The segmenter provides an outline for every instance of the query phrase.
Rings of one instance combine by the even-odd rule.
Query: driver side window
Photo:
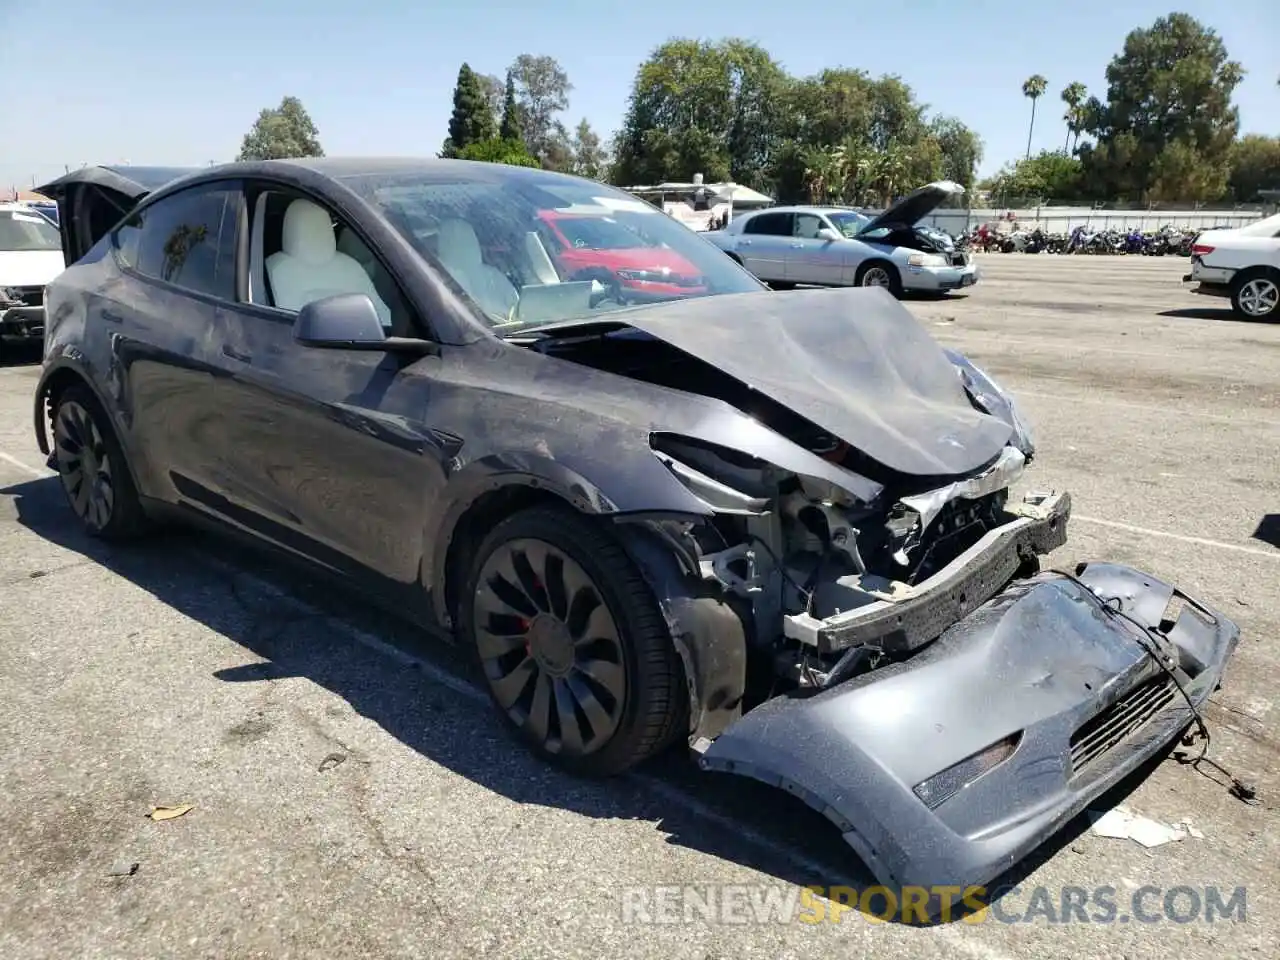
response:
[[[288,190],[270,188],[257,192],[252,207],[250,257],[250,301],[294,314],[309,302],[347,293],[361,293],[369,296],[386,331],[393,336],[419,336],[406,300],[394,278],[352,226],[316,200]]]
[[[801,239],[817,239],[821,229],[827,225],[820,216],[809,213],[796,213],[794,221],[794,237]]]

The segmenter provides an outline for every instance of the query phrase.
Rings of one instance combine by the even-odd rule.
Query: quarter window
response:
[[[143,275],[199,293],[227,300],[235,300],[235,264],[236,230],[240,198],[239,190],[216,186],[192,189],[162,200],[128,218],[116,232],[115,245],[122,261]]]

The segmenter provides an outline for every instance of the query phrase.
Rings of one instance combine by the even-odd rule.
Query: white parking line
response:
[[[1072,520],[1088,523],[1142,535],[1171,539],[1185,543],[1215,548],[1267,558],[1273,560],[1280,560],[1280,551],[1263,549],[1181,534],[1147,528],[1116,521],[1076,514],[1072,514]]]
[[[1,460],[37,478],[43,478],[54,475],[52,472],[44,468],[40,468],[34,467],[7,453],[0,451],[0,460]]]

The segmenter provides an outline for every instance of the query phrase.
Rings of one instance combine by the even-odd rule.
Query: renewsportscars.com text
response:
[[[1147,885],[1121,891],[1113,886],[1018,886],[993,888],[948,886],[891,888],[876,886],[860,889],[848,886],[712,885],[628,886],[621,892],[621,915],[625,923],[667,925],[700,922],[734,924],[839,923],[855,916],[874,923],[926,924],[936,922],[1027,924],[1088,924],[1245,922],[1247,917],[1246,887],[1188,886],[1159,887]]]

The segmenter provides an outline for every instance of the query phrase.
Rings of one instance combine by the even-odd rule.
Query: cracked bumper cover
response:
[[[699,761],[705,769],[749,776],[794,793],[831,820],[881,883],[891,887],[982,886],[1006,871],[1105,791],[1175,740],[1192,718],[1186,703],[1142,644],[1158,648],[1196,706],[1220,684],[1222,671],[1240,636],[1236,624],[1152,576],[1119,564],[1090,563],[1077,571],[1086,588],[1055,572],[1016,582],[951,627],[915,657],[806,698],[778,697],[749,712],[705,748]],[[931,809],[913,788],[1011,736],[1017,739],[1012,753]],[[1101,608],[1095,594],[1156,632],[1155,637]]]

